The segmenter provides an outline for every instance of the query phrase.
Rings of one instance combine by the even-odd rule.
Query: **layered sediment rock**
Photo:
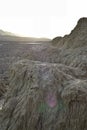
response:
[[[87,105],[87,80],[81,79],[76,78],[76,75],[80,76],[80,74],[82,74],[80,70],[79,71],[67,66],[66,67],[62,65],[47,63],[38,62],[36,61],[23,60],[14,64],[11,70],[10,89],[7,94],[5,102],[2,110],[0,114],[1,114],[0,119],[0,130],[68,130],[66,129],[73,130],[86,130],[87,128],[87,109],[86,111]]]

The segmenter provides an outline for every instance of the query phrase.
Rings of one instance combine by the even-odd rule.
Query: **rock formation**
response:
[[[5,95],[5,99],[3,107],[0,111],[0,130],[87,130],[87,18],[83,18],[79,20],[77,25],[71,33],[62,38],[58,38],[54,39],[55,46],[53,43],[48,45],[38,45],[36,50],[36,45],[32,45],[31,49],[22,55],[21,60],[20,60],[13,64],[10,70],[9,89]]]
[[[60,63],[70,66],[74,67],[78,67],[78,66],[82,68],[82,67],[85,68],[87,62],[86,58],[87,60],[87,18],[81,18],[78,22],[76,26],[71,32],[69,35],[65,35],[64,37],[59,37],[55,38],[52,40],[52,44],[47,47],[45,47],[40,51],[35,52],[35,51],[32,50],[27,53],[25,53],[25,58],[27,58],[31,60],[46,62],[55,63]]]
[[[71,67],[67,67],[60,64],[44,63],[35,61],[23,60],[14,64],[11,70],[10,88],[6,96],[6,98],[1,115],[0,128],[0,130],[68,130],[66,129],[75,130],[86,130],[87,128],[87,110],[86,112],[87,104],[87,80],[83,80],[75,77],[80,77],[81,72],[77,70],[75,70]]]
[[[2,97],[6,91],[6,86],[4,85],[4,81],[3,83],[1,79],[0,84],[0,97]]]

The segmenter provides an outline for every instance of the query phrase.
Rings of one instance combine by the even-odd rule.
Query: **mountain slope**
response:
[[[13,33],[1,30],[0,31],[0,35],[7,36],[5,35],[13,36],[17,36]]]
[[[81,18],[78,22],[76,26],[71,32],[69,35],[65,35],[64,37],[59,40],[52,39],[54,40],[52,41],[57,43],[55,44],[61,47],[62,46],[63,46],[67,48],[71,48],[69,47],[75,48],[81,46],[87,45],[87,18]]]

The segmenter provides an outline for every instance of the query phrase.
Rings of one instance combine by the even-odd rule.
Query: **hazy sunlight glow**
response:
[[[6,0],[0,0],[0,29],[1,29],[25,36],[36,37],[47,37],[52,38],[59,35],[63,35],[62,36],[70,32],[76,24],[77,20],[81,17],[86,17],[87,15],[87,9],[86,4],[87,6],[87,0],[49,0]]]

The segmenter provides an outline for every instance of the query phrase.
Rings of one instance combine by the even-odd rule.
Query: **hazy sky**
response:
[[[82,17],[87,17],[87,0],[0,0],[0,29],[13,32],[22,35],[27,36],[42,37],[46,37],[53,38],[53,37],[62,35],[62,36],[70,32],[76,24],[79,18]]]

